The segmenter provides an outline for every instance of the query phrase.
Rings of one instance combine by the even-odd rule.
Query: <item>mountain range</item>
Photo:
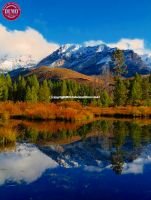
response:
[[[37,67],[43,66],[56,67],[61,67],[71,69],[87,75],[99,75],[106,72],[110,67],[111,69],[111,65],[110,63],[112,55],[116,48],[111,48],[103,44],[95,46],[91,46],[71,45],[66,45],[62,46],[57,50],[39,62],[36,66]],[[132,50],[123,50],[123,51],[125,58],[126,64],[128,67],[128,73],[129,74],[125,75],[129,77],[135,75],[135,73],[143,74],[147,74],[150,73],[151,69],[151,61],[149,57],[142,57],[140,56]]]
[[[29,73],[29,71],[34,70],[40,67],[46,66],[50,68],[67,68],[86,75],[99,75],[111,69],[111,59],[112,55],[116,48],[111,48],[104,44],[99,45],[95,46],[88,46],[72,44],[67,44],[61,46],[55,51],[41,60],[38,64],[30,55],[26,56],[22,56],[14,58],[7,56],[0,59],[0,70],[6,72],[11,71],[11,75],[15,76],[19,74]],[[139,55],[132,50],[127,49],[123,51],[125,58],[125,62],[128,68],[128,72],[125,76],[130,77],[137,73],[145,75],[151,73],[151,57],[147,55]]]

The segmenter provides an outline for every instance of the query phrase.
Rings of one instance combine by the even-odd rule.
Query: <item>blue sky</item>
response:
[[[102,40],[106,42],[115,42],[123,38],[128,38],[132,39],[137,38],[144,39],[148,47],[151,47],[151,0],[16,0],[20,5],[22,12],[21,17],[17,20],[12,22],[5,20],[0,14],[0,23],[12,30],[16,29],[19,30],[23,30],[27,27],[31,27],[37,30],[49,41],[60,43],[81,43],[85,41],[92,40]],[[8,0],[1,0],[0,5],[1,9]]]

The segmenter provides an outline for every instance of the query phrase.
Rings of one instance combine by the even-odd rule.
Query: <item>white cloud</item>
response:
[[[23,55],[32,55],[33,58],[38,61],[39,60],[48,55],[58,48],[59,45],[55,43],[48,42],[38,31],[34,29],[29,27],[22,31],[23,30],[9,30],[4,26],[1,23],[0,25],[0,57],[5,56],[3,55],[8,55],[13,57]]]
[[[82,44],[85,46],[94,46],[104,44],[106,43],[100,40],[89,40],[91,41],[87,41]]]
[[[45,57],[50,54],[60,46],[57,43],[49,42],[45,39],[41,33],[34,29],[29,27],[24,30],[10,30],[1,24],[0,25],[0,58],[1,58],[6,55],[10,57],[26,56],[31,55],[33,59],[37,62]],[[147,49],[145,45],[145,41],[142,39],[131,39],[123,38],[118,41],[114,43],[108,43],[101,40],[93,40],[87,41],[82,44],[85,46],[93,46],[103,44],[105,44],[111,47],[117,47],[121,49],[131,49],[133,50],[140,55],[147,54],[151,56],[151,49]]]
[[[123,38],[118,41],[114,43],[108,43],[104,42],[101,40],[92,40],[84,42],[84,45],[87,46],[93,46],[102,44],[106,44],[108,46],[113,48],[116,47],[120,49],[124,49],[123,50],[127,49],[131,49],[133,50],[137,53],[141,55],[145,54],[149,54],[151,57],[151,49],[149,49],[145,47],[145,43],[144,39],[131,39]]]
[[[108,45],[111,47],[118,47],[120,49],[131,49],[135,51],[137,53],[141,55],[144,54],[148,53],[147,54],[151,53],[151,50],[150,50],[145,47],[145,43],[143,39],[122,39],[120,40],[116,43],[109,43]]]

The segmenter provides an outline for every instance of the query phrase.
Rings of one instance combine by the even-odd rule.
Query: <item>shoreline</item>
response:
[[[96,118],[103,117],[111,118],[113,117],[118,119],[119,118],[125,118],[129,119],[142,118],[151,119],[151,107],[149,106],[133,106],[105,107],[99,107],[90,105],[88,106],[84,106],[78,102],[70,101],[65,101],[57,103],[38,103],[16,102],[16,103],[9,101],[5,102],[1,102],[0,105],[0,115],[1,119],[25,119],[39,121],[46,121],[50,120],[63,121],[84,121],[98,119]]]

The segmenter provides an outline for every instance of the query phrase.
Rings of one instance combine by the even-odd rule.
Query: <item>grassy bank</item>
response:
[[[92,112],[87,110],[85,106],[84,108],[80,103],[74,102],[64,102],[56,104],[52,103],[35,103],[17,102],[15,103],[11,102],[3,102],[1,103],[0,104],[0,115],[2,119],[12,118],[23,119],[42,120],[62,120],[66,121],[89,120],[94,118],[94,116]]]
[[[55,103],[38,103],[32,104],[34,103],[18,102],[15,103],[11,102],[1,102],[0,105],[0,115],[3,120],[8,120],[6,119],[12,118],[38,120],[55,120],[74,121],[91,120],[95,118],[103,116],[112,117],[124,117],[133,118],[137,117],[142,118],[148,117],[146,118],[151,118],[151,107],[144,106],[140,106],[136,107],[137,106],[115,107],[110,107],[104,108],[93,106],[82,106],[80,103],[72,101],[71,102],[67,101],[69,102],[62,102],[54,104]]]
[[[95,117],[98,116],[113,117],[122,118],[120,117],[129,118],[151,118],[151,107],[149,106],[121,106],[117,107],[109,107],[105,108],[91,107],[87,107],[87,110],[91,112],[93,112],[93,113]]]

